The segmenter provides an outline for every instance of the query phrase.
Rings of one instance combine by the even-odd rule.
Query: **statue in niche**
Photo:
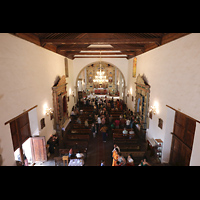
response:
[[[140,111],[140,107],[141,103],[140,104],[141,101],[139,97],[137,104],[137,110],[138,114]]]
[[[142,76],[138,75],[136,82],[136,93],[135,100],[136,98],[135,105],[135,111],[140,118],[140,122],[142,123],[143,127],[143,129],[145,129],[149,127],[148,113],[149,109],[149,103],[150,89],[150,85],[148,83],[147,79],[144,75]]]

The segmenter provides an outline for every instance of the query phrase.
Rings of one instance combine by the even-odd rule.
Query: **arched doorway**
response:
[[[84,67],[79,73],[76,79],[76,97],[78,97],[78,93],[79,91],[83,91],[85,95],[90,95],[90,94],[94,95],[98,94],[114,96],[118,96],[121,99],[125,100],[125,79],[123,74],[119,69],[119,68],[112,64],[104,61],[103,62],[102,60],[100,65],[100,61],[96,61],[89,64]],[[103,81],[99,81],[97,80],[100,73],[102,74],[104,79]]]

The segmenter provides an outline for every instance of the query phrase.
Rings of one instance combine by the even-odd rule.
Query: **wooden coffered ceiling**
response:
[[[78,58],[99,58],[100,56],[103,58],[125,58],[129,59],[133,57],[141,54],[159,46],[165,44],[188,34],[190,33],[10,33],[16,36],[29,41],[47,49],[71,59]]]

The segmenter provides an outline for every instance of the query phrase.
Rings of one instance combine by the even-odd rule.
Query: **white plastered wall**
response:
[[[49,108],[53,108],[52,95],[52,91],[51,87],[53,86],[56,76],[61,76],[65,74],[64,57],[27,41],[6,33],[1,33],[0,38],[0,91],[0,153],[2,156],[3,161],[2,165],[15,165],[14,154],[9,124],[4,125],[5,122],[15,117],[34,106],[37,105],[39,106],[29,113],[32,134],[37,135],[39,130],[39,136],[45,136],[46,141],[53,132],[54,134],[53,125],[53,120],[50,120],[50,117],[44,114],[44,105],[46,104]],[[67,86],[73,88],[73,62],[69,59],[68,68],[69,66],[69,77],[65,81],[70,82]],[[40,120],[44,117],[46,126],[41,131],[40,124]],[[70,100],[69,105],[69,110],[71,110],[72,104]],[[66,89],[69,93],[69,88]]]
[[[168,141],[171,137],[166,137],[167,131],[167,123],[171,120],[167,120],[167,109],[166,104],[198,120],[200,119],[200,108],[199,104],[200,94],[200,57],[199,59],[200,51],[200,33],[193,33],[156,48],[138,56],[137,57],[137,76],[145,74],[151,87],[150,90],[150,107],[157,101],[159,105],[159,113],[153,116],[152,121],[150,118],[150,125],[147,131],[147,138],[158,138],[163,139],[165,148],[163,152],[163,156],[164,160],[168,160],[169,152],[165,150],[170,148],[171,143]],[[200,157],[196,156],[198,151],[200,152],[199,144],[200,140],[199,132],[197,125],[194,141],[190,165],[200,163]],[[135,93],[135,80],[132,76],[132,67],[133,59],[129,59],[129,70],[128,85],[127,89],[133,87]],[[158,128],[158,118],[163,119],[163,129]],[[129,100],[128,102],[128,106],[133,106]]]

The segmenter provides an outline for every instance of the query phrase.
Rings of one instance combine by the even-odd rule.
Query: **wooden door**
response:
[[[46,144],[44,135],[43,137],[32,137],[31,140],[32,157],[33,162],[34,162],[38,161],[43,162],[47,161]]]
[[[16,151],[19,147],[20,151],[20,157],[22,164],[23,166],[24,164],[24,158],[23,154],[24,154],[22,147],[22,145],[30,136],[31,138],[31,134],[29,121],[28,112],[27,112],[20,115],[10,122],[10,127],[12,139],[14,151]]]
[[[175,118],[173,134],[172,141],[170,159],[170,163],[171,165],[180,166],[189,166],[192,149],[193,142],[195,131],[196,125],[196,121],[188,116],[184,114],[177,111],[176,110]]]

